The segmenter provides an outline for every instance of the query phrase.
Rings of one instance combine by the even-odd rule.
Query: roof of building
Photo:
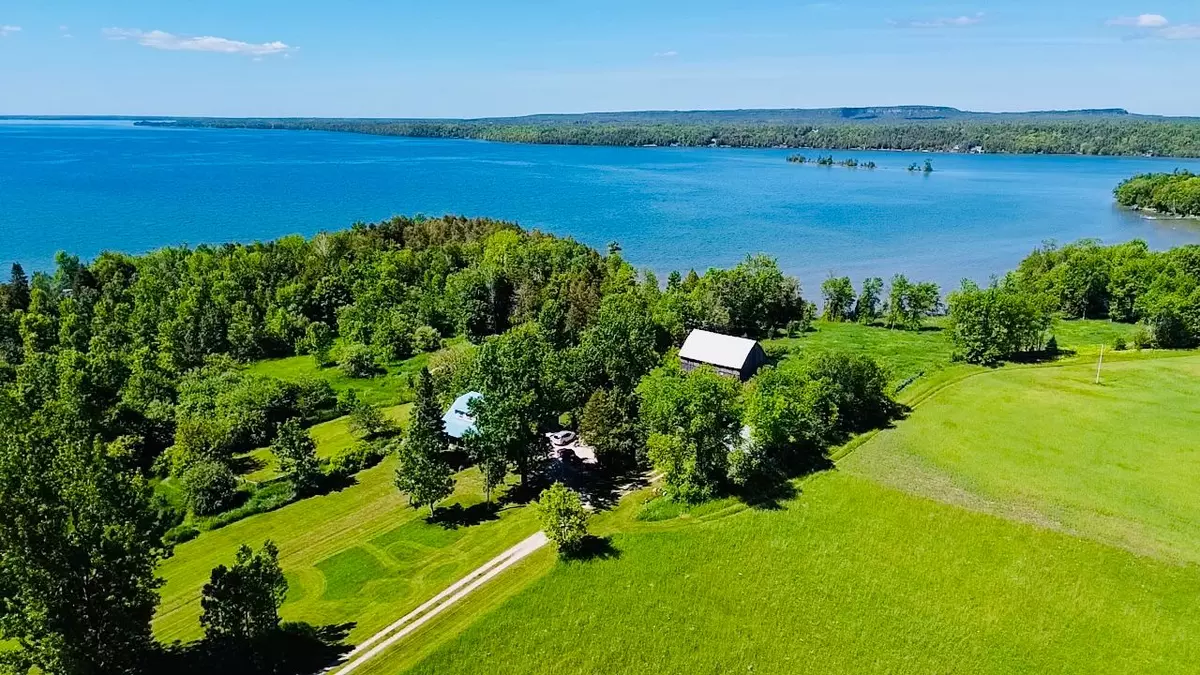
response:
[[[469,406],[472,401],[483,396],[478,392],[468,392],[457,398],[442,417],[446,432],[451,438],[460,439],[470,430],[474,429],[475,421],[470,414]]]
[[[758,344],[755,340],[725,335],[697,329],[691,332],[678,353],[681,358],[722,367],[740,370],[745,366],[752,352]]]

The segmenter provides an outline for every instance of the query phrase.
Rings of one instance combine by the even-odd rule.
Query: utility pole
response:
[[[1095,384],[1099,385],[1101,382],[1101,368],[1103,363],[1103,359],[1104,355],[1105,345],[1102,344],[1100,347],[1100,354],[1096,374]]]

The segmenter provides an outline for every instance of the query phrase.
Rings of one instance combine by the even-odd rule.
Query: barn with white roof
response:
[[[761,345],[754,340],[725,335],[697,329],[691,332],[680,350],[679,355],[683,369],[689,371],[702,365],[708,365],[724,375],[738,378],[743,381],[751,378],[766,361],[766,355]]]

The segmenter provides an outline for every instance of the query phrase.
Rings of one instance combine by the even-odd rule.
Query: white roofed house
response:
[[[767,361],[766,354],[761,345],[754,340],[725,335],[697,329],[691,332],[678,353],[684,371],[690,371],[702,365],[707,365],[715,369],[719,373],[745,381],[751,378]]]

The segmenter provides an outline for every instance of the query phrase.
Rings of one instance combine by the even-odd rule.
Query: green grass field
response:
[[[357,391],[361,399],[376,405],[392,405],[408,401],[412,391],[408,384],[408,377],[416,375],[429,362],[429,354],[421,354],[410,359],[388,364],[384,373],[372,378],[351,378],[335,366],[319,368],[312,357],[305,355],[259,361],[248,366],[247,370],[252,373],[271,376],[292,382],[307,379],[319,379],[327,381],[335,391],[340,392],[353,388]]]
[[[837,349],[870,355],[888,368],[893,384],[901,384],[920,374],[927,378],[951,365],[952,347],[944,316],[928,321],[928,327],[921,331],[890,330],[881,326],[865,326],[860,324],[819,321],[814,323],[814,330],[799,337],[770,340],[766,344],[786,347],[795,358]],[[1052,331],[1062,349],[1088,354],[1097,353],[1101,344],[1112,346],[1119,335],[1128,340],[1137,329],[1135,325],[1115,323],[1103,320],[1058,321]]]
[[[380,465],[358,474],[358,483],[339,492],[311,498],[210,531],[176,549],[175,555],[161,565],[160,572],[166,582],[154,628],[160,640],[199,638],[200,590],[217,564],[231,564],[237,547],[244,543],[256,547],[269,538],[278,545],[290,589],[281,613],[286,620],[305,621],[318,625],[358,622],[349,639],[356,642],[370,635],[429,598],[466,573],[536,531],[535,514],[527,507],[509,507],[500,511],[494,520],[453,528],[427,522],[428,510],[413,510],[392,484],[395,461],[391,456]],[[469,507],[483,501],[477,472],[470,470],[459,474],[456,494],[444,505]]]
[[[727,501],[681,514],[640,493],[592,522],[598,533],[611,534],[616,556],[582,563],[560,563],[548,555],[531,559],[505,579],[505,586],[472,598],[367,668],[368,673],[732,672],[1179,673],[1200,662],[1200,614],[1194,610],[1200,579],[1200,354],[1146,352],[1108,355],[1101,386],[1094,384],[1095,354],[1111,324],[1087,321],[1059,331],[1061,345],[1078,349],[1080,356],[1051,364],[986,370],[955,366],[919,396],[910,418],[865,440],[834,470],[802,481],[799,496],[775,511],[752,510]]]
[[[912,496],[852,475],[832,471],[804,482],[802,495],[777,511],[734,510],[711,518],[632,524],[619,512],[596,526],[621,530],[611,540],[620,557],[581,563],[542,563],[550,570],[407,670],[413,658],[404,650],[366,670],[370,673],[789,673],[802,672],[959,673],[1065,672],[1090,673],[1178,673],[1182,664],[1200,662],[1200,613],[1193,611],[1200,573],[1085,540]]]
[[[312,426],[309,430],[316,445],[318,458],[328,458],[359,441],[360,437],[351,429],[349,417],[344,416],[333,420]],[[251,470],[242,476],[246,481],[261,482],[271,480],[280,476],[279,463],[269,448],[260,448],[239,457]],[[385,416],[397,423],[401,423],[407,419],[411,404],[383,408]]]
[[[1086,536],[1141,553],[1196,563],[1200,561],[1200,376],[1200,354],[1158,359],[1149,354],[1114,354],[1107,356],[1100,387],[1094,384],[1096,365],[1094,357],[1054,367],[1008,368],[975,375],[935,394],[905,421],[862,444],[840,464],[840,468],[904,490]]]

